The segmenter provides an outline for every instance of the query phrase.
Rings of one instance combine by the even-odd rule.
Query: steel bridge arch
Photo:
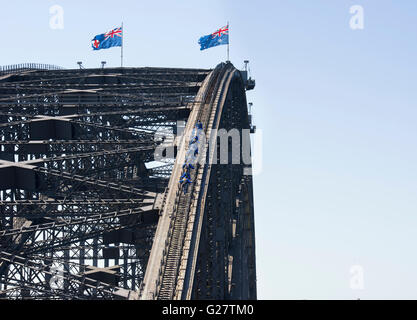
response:
[[[163,241],[165,234],[166,239],[162,246],[155,241],[145,277],[145,289],[142,298],[176,299],[256,299],[256,278],[254,236],[251,238],[245,230],[250,230],[249,234],[254,234],[253,205],[251,171],[251,164],[232,164],[230,159],[228,164],[218,164],[213,160],[219,151],[217,145],[212,148],[206,147],[205,156],[206,163],[199,168],[198,179],[193,188],[194,194],[190,194],[191,199],[181,205],[182,195],[175,184],[179,179],[180,167],[183,161],[182,157],[177,157],[177,172],[171,175],[172,182],[167,199],[173,198],[174,206],[164,206],[163,217],[169,217],[170,225],[163,226],[162,217],[156,236]],[[207,139],[217,139],[215,135],[210,138],[214,130],[222,128],[229,130],[237,128],[241,130],[250,128],[248,116],[244,82],[239,71],[230,64],[220,64],[206,79],[207,83],[202,86],[197,96],[205,97],[205,103],[197,105],[190,116],[188,132],[197,118],[201,120],[206,128]],[[247,252],[239,252],[235,246],[246,236],[250,241],[246,244]],[[237,204],[238,199],[243,196],[239,192],[246,193],[245,201]],[[185,136],[182,145],[183,150],[188,144],[189,140]],[[176,233],[175,228],[183,228],[187,228]],[[249,215],[242,214],[250,207]],[[224,188],[227,181],[229,188]],[[177,238],[178,243],[172,241]],[[185,220],[178,224],[181,219]]]
[[[256,299],[255,238],[251,163],[217,164],[211,161],[220,149],[205,147],[200,151],[205,162],[198,166],[193,174],[195,180],[187,196],[181,192],[178,182],[191,132],[196,120],[201,119],[208,138],[217,129],[251,129],[246,100],[247,79],[230,63],[221,63],[214,69],[122,68],[70,70],[33,70],[16,72],[0,76],[0,228],[0,297],[23,299]],[[176,159],[155,167],[148,167],[161,143],[176,149]],[[183,134],[165,142],[154,138],[161,129],[176,133],[178,119],[186,122]],[[56,264],[62,265],[62,287],[51,288],[51,279],[57,279],[53,271]]]

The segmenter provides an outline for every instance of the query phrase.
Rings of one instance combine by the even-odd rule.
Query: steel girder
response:
[[[158,133],[175,132],[177,121],[187,120],[196,94],[202,82],[210,71],[198,69],[141,68],[27,71],[16,74],[7,74],[0,79],[0,297],[24,299],[133,299],[138,298],[157,226],[162,197],[168,183],[172,161],[147,168],[147,164],[154,160],[155,149],[163,142]]]

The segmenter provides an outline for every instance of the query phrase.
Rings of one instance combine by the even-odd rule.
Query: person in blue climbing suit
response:
[[[194,127],[198,130],[197,131],[196,134],[192,140],[190,141],[190,145],[199,141],[199,136],[200,132],[203,128],[202,124],[199,119]],[[195,131],[193,131],[193,134],[195,134]]]
[[[195,169],[195,167],[190,163],[185,163],[183,166],[183,170],[190,175],[191,170]]]
[[[184,163],[182,167],[182,168],[186,170],[186,171],[191,169],[195,169],[195,167],[190,163]]]
[[[182,189],[185,195],[187,193],[188,189],[188,185],[192,182],[188,173],[188,176],[187,173],[184,173],[181,179],[180,178],[180,183],[182,187]]]
[[[199,138],[197,134],[190,142],[190,146],[191,145],[195,143],[198,142]]]
[[[190,177],[190,172],[186,170],[182,175],[180,178],[180,183],[185,179],[189,179]]]
[[[194,156],[195,158],[198,154],[198,147],[196,147],[194,151]]]

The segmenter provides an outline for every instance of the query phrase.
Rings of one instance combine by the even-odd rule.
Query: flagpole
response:
[[[230,33],[229,20],[227,23],[228,33],[228,37],[227,52],[227,63],[229,60],[229,47],[230,37]]]
[[[123,21],[121,25],[122,31],[122,38],[121,53],[121,67],[123,67],[123,40],[124,36]]]

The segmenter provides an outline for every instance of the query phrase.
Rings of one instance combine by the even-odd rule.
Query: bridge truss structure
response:
[[[201,158],[207,161],[196,166],[188,192],[184,193],[178,183],[192,130],[197,120],[201,120],[206,135],[210,136],[217,129],[251,129],[246,99],[246,90],[253,88],[244,75],[229,62],[220,64],[214,69],[146,68],[117,68],[58,70],[22,70],[0,76],[0,299],[239,299],[256,299],[255,236],[251,163],[214,162],[220,148],[200,147]]]

